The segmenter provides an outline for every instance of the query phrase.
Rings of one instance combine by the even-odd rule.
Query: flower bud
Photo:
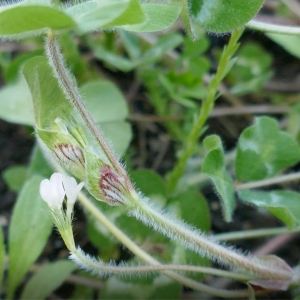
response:
[[[124,204],[129,201],[128,200],[126,196],[128,193],[125,178],[118,176],[112,169],[109,165],[102,165],[104,166],[100,167],[100,172],[99,187],[103,196],[105,200],[105,202],[109,203],[111,205],[117,205]]]
[[[89,191],[95,198],[108,204],[112,206],[115,206],[123,204],[127,205],[131,203],[130,198],[131,194],[128,187],[127,178],[119,175],[113,168],[113,167],[99,159],[99,157],[92,153],[88,151],[86,152],[87,164],[87,187]]]

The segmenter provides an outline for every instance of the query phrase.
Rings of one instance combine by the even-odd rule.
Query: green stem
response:
[[[78,196],[78,198],[87,211],[89,211],[95,218],[98,221],[115,237],[125,246],[133,253],[138,257],[147,263],[157,266],[161,265],[160,263],[143,250],[137,245],[124,233],[107,218],[81,191]],[[227,290],[214,288],[193,280],[182,275],[175,273],[171,271],[163,271],[162,273],[172,279],[192,289],[211,295],[224,298],[240,298],[248,296],[248,290],[243,290],[229,291]]]
[[[272,33],[282,34],[287,35],[299,35],[300,33],[300,27],[298,26],[293,26],[279,25],[267,23],[255,20],[252,20],[246,24],[246,27],[256,30]]]
[[[218,234],[216,234],[213,236],[216,240],[221,241],[230,241],[243,239],[248,239],[264,237],[269,236],[284,234],[293,233],[299,233],[300,231],[300,227],[299,227],[292,229],[285,227],[281,227],[277,228],[269,228],[250,230],[233,232]]]
[[[183,174],[188,160],[193,153],[198,140],[201,135],[203,127],[205,124],[213,108],[215,100],[218,98],[218,88],[221,82],[230,69],[232,65],[232,57],[238,48],[238,40],[242,33],[244,29],[241,29],[234,32],[233,33],[228,44],[224,49],[222,53],[216,74],[212,78],[208,88],[208,94],[205,100],[203,101],[200,113],[191,131],[187,137],[185,146],[184,147],[176,165],[169,175],[168,180],[168,184],[167,188],[169,193],[173,192],[175,190],[179,180]]]
[[[132,274],[137,273],[161,272],[169,270],[178,271],[193,272],[206,274],[233,279],[245,282],[255,279],[255,277],[250,275],[229,271],[220,270],[212,268],[206,267],[187,265],[178,265],[174,264],[170,265],[166,264],[160,265],[130,266],[122,263],[122,266],[118,266],[105,263],[100,260],[96,260],[85,254],[80,248],[76,248],[73,252],[72,250],[71,259],[84,269],[92,271],[100,276],[115,274],[120,274],[124,276]]]
[[[300,172],[295,172],[297,173],[287,174],[283,175],[272,178],[262,180],[258,181],[251,182],[240,184],[236,184],[235,187],[236,190],[252,189],[262,187],[271,185],[285,182],[289,181],[300,180]]]
[[[221,263],[225,263],[230,266],[240,268],[257,275],[261,278],[277,280],[291,280],[291,272],[268,265],[265,265],[255,259],[255,257],[247,257],[233,249],[226,248],[225,246],[219,244],[215,241],[198,231],[193,230],[181,222],[151,207],[144,200],[137,202],[135,208],[127,212],[129,215],[133,216],[148,226],[150,226],[167,236],[171,239],[180,243],[184,246],[202,255],[208,256],[209,258],[214,259]]]

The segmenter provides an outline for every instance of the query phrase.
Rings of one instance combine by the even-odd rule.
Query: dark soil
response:
[[[17,125],[13,124],[0,120],[0,174],[6,169],[11,166],[18,165],[25,165],[28,163],[31,151],[34,143],[34,139],[24,127]],[[6,220],[9,219],[14,202],[16,198],[16,194],[10,191],[3,180],[2,175],[0,178],[0,207],[1,217],[5,217]]]

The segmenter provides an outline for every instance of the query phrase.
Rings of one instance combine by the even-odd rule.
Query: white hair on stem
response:
[[[248,271],[252,274],[256,274],[264,278],[280,280],[291,280],[291,272],[281,268],[276,267],[258,260],[254,257],[249,255],[245,255],[240,251],[232,247],[227,247],[226,245],[220,244],[212,238],[207,236],[203,233],[180,220],[179,220],[163,211],[157,209],[150,203],[148,199],[140,195],[140,200],[132,209],[128,209],[128,215],[134,217],[138,220],[160,232],[174,241],[176,241],[183,245],[184,247],[209,258],[221,264],[224,264],[230,267]]]
[[[87,254],[78,246],[74,252],[70,252],[69,259],[71,260],[82,269],[100,277],[110,276],[114,274],[121,276],[131,277],[136,276],[146,275],[146,277],[148,273],[159,272],[154,269],[149,268],[149,266],[136,265],[130,265],[122,262],[116,265],[115,261],[112,260],[108,263],[103,262],[101,259],[97,259],[91,255]]]

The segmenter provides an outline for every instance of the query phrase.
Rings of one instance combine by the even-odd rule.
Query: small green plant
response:
[[[45,298],[52,292],[78,267],[100,278],[109,276],[101,290],[101,298],[143,298],[151,299],[178,298],[183,285],[201,293],[226,298],[254,298],[256,294],[292,289],[298,291],[300,284],[300,275],[298,266],[290,266],[276,255],[256,256],[219,241],[232,239],[244,233],[230,233],[214,236],[209,234],[210,214],[207,203],[199,191],[188,182],[189,164],[192,158],[201,158],[201,170],[194,169],[201,177],[198,182],[212,183],[220,199],[224,221],[232,222],[238,198],[245,203],[264,208],[284,223],[285,227],[253,231],[251,236],[265,236],[294,231],[299,232],[300,220],[299,193],[287,190],[258,190],[258,188],[300,178],[299,173],[280,174],[300,162],[299,141],[280,129],[277,120],[266,116],[260,117],[240,134],[232,163],[224,151],[221,138],[217,135],[207,135],[201,140],[207,129],[207,122],[222,91],[222,81],[226,78],[234,85],[229,93],[232,97],[258,91],[273,73],[269,70],[272,57],[256,45],[243,45],[238,57],[239,42],[245,27],[276,33],[299,34],[299,28],[265,24],[252,19],[263,4],[263,0],[239,1],[206,0],[145,2],[136,0],[108,1],[104,0],[79,2],[63,5],[56,2],[26,0],[0,8],[0,37],[7,40],[23,39],[45,49],[25,53],[5,66],[6,58],[0,60],[8,84],[0,93],[0,100],[11,99],[12,107],[1,101],[1,117],[8,121],[33,126],[37,142],[29,166],[8,169],[4,175],[11,188],[19,193],[10,224],[6,251],[1,230],[0,261],[1,275],[4,279],[3,294],[8,299],[15,297],[20,282],[41,253],[54,223],[70,253],[69,259],[47,264],[32,276],[21,291],[20,298]],[[164,179],[149,170],[127,171],[120,159],[128,148],[133,132],[127,121],[128,109],[124,97],[111,81],[99,79],[96,68],[89,70],[90,62],[82,57],[71,35],[81,38],[85,46],[90,48],[94,56],[104,61],[111,70],[136,71],[136,82],[143,82],[158,118],[167,118],[165,128],[178,146],[178,158]],[[101,250],[101,258],[94,257],[75,244],[73,229],[74,206],[77,198],[84,209],[88,221],[88,234],[93,244]],[[231,32],[229,40],[221,52],[216,54],[218,63],[212,76],[206,76],[210,68],[210,61],[204,54],[210,43],[202,31],[217,33]],[[208,274],[233,279],[246,284],[247,288],[234,291],[218,288],[202,283],[204,276]],[[188,38],[176,33],[163,34],[160,38],[140,34],[169,29],[179,17],[183,21]],[[122,243],[134,254],[134,258],[119,264],[106,262],[118,254],[118,243]],[[163,245],[161,253],[146,251],[148,245]],[[10,263],[4,277],[6,257]],[[210,261],[222,267],[210,267]],[[180,46],[180,54],[173,50]]]

